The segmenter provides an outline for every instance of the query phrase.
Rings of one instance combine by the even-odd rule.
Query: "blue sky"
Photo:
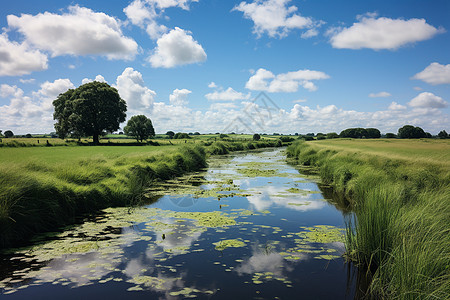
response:
[[[395,1],[255,0],[239,1],[204,0],[64,1],[17,1],[2,1],[0,21],[2,32],[0,36],[0,130],[11,130],[16,134],[53,132],[52,103],[58,94],[92,80],[105,81],[117,88],[121,96],[128,104],[127,118],[137,114],[144,114],[152,119],[156,131],[161,133],[168,130],[201,133],[230,131],[279,133],[337,132],[350,127],[377,127],[383,132],[396,132],[401,125],[412,124],[436,135],[442,129],[450,130],[449,114],[450,92],[450,1]],[[259,96],[264,92],[265,102]]]

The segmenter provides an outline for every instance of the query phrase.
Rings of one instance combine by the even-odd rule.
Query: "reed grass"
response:
[[[22,160],[16,159],[3,159],[0,168],[0,247],[6,247],[26,240],[35,233],[52,230],[63,224],[71,223],[82,213],[93,212],[106,207],[132,204],[141,198],[146,189],[156,180],[165,180],[206,167],[206,154],[203,147],[188,145],[158,151],[153,149],[149,151],[131,152],[125,148],[121,154],[118,149],[113,153],[102,153],[102,147],[93,147],[86,152],[97,153],[92,158],[72,156],[78,149],[68,149],[65,161],[60,160],[56,154],[56,162],[46,161],[45,155],[28,157],[24,156]]]
[[[95,212],[105,207],[135,205],[141,203],[148,188],[156,181],[166,180],[205,168],[207,155],[228,153],[234,151],[267,147],[282,146],[278,140],[251,142],[246,141],[236,142],[223,142],[175,143],[169,146],[150,146],[90,147],[83,146],[61,147],[23,147],[19,148],[7,147],[0,148],[0,248],[6,247],[25,242],[36,233],[54,230],[63,225],[72,223],[83,214]]]
[[[365,270],[372,279],[367,297],[397,299],[450,299],[450,176],[448,142],[434,141],[430,143],[419,141],[398,141],[387,147],[383,140],[375,141],[362,141],[346,140],[337,142],[329,141],[295,143],[287,149],[287,154],[302,164],[317,166],[324,183],[330,184],[340,193],[346,196],[354,212],[347,221],[346,256],[357,263],[361,271]],[[430,155],[425,155],[428,146]],[[402,156],[402,146],[406,150]],[[418,145],[415,155],[413,149]]]

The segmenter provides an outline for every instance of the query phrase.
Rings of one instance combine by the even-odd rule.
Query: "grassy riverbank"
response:
[[[36,233],[54,230],[59,226],[72,223],[81,215],[111,206],[124,206],[139,203],[145,190],[156,180],[165,180],[206,167],[206,158],[208,154],[225,154],[233,151],[278,146],[282,144],[275,140],[274,141],[244,142],[176,143],[165,146],[101,146],[33,147],[0,147],[0,241],[0,248],[13,245],[27,240]]]
[[[337,139],[293,144],[287,149],[288,156],[295,158],[300,164],[318,166],[323,183],[332,185],[339,193],[346,195],[355,213],[355,217],[349,221],[346,244],[348,257],[360,264],[361,268],[369,270],[372,278],[370,289],[372,295],[385,298],[414,299],[448,299],[450,295],[450,142],[445,140],[345,140]]]

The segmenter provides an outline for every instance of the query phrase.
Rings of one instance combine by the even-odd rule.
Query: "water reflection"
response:
[[[195,179],[192,189],[212,190],[217,188],[217,193],[237,193],[227,198],[221,198],[212,193],[201,199],[188,194],[164,196],[154,203],[144,207],[133,209],[121,208],[107,209],[102,217],[56,235],[55,238],[23,251],[16,251],[9,261],[11,271],[0,278],[2,292],[18,299],[27,299],[27,294],[21,291],[43,286],[42,297],[54,298],[55,286],[73,288],[57,290],[63,295],[75,290],[84,290],[93,294],[100,291],[110,298],[126,298],[131,296],[149,298],[177,299],[190,297],[207,298],[213,295],[218,299],[239,298],[296,298],[300,295],[312,296],[323,295],[316,298],[342,299],[354,294],[354,282],[347,286],[345,264],[340,256],[344,251],[342,240],[342,215],[327,203],[314,181],[302,176],[284,162],[284,158],[279,150],[231,156],[213,161],[207,172],[196,177],[204,176],[210,182],[200,185]],[[237,169],[246,168],[272,171],[268,177],[263,171],[251,175]],[[215,247],[224,240],[237,247]],[[325,279],[328,291],[321,291]]]

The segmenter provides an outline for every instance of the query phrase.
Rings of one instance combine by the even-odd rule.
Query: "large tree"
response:
[[[427,137],[427,136],[423,129],[419,127],[415,127],[411,125],[406,125],[398,129],[398,137],[403,139],[404,138],[423,138]]]
[[[75,89],[71,89],[66,92],[59,95],[57,99],[52,102],[55,108],[54,119],[58,121],[55,125],[56,131],[60,138],[64,138],[69,135],[80,136],[93,136],[94,144],[98,144],[100,135],[105,132],[112,132],[119,129],[119,124],[125,121],[126,115],[126,102],[120,96],[117,90],[106,83],[94,81],[83,85]]]
[[[134,116],[128,121],[126,126],[124,127],[124,131],[127,136],[133,136],[138,141],[143,142],[141,141],[146,140],[150,137],[154,137],[155,133],[151,120],[144,115],[137,115],[135,116]]]
[[[11,138],[15,135],[14,134],[11,130],[8,130],[4,132],[4,136],[7,138]]]

